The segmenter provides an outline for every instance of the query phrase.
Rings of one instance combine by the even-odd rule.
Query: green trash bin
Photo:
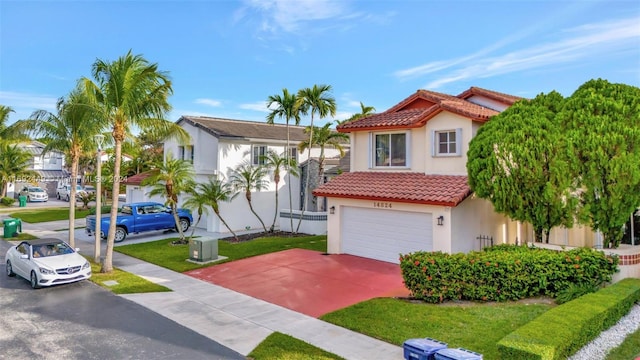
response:
[[[27,197],[23,195],[20,195],[19,198],[19,207],[26,207],[27,203]]]
[[[15,221],[20,219],[8,218],[3,221],[4,227],[4,238],[11,238],[17,235],[18,229],[18,228],[19,223],[21,228],[21,221]]]

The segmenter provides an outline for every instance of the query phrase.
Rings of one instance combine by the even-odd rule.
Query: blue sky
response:
[[[15,108],[9,122],[27,117],[36,109],[55,110],[56,99],[67,94],[81,76],[90,76],[91,66],[96,59],[113,60],[131,50],[168,71],[172,79],[174,94],[170,99],[173,109],[168,118],[175,121],[182,115],[203,115],[237,119],[263,121],[268,112],[265,103],[268,96],[320,84],[331,84],[338,107],[337,119],[344,119],[359,110],[359,101],[382,112],[422,88],[456,95],[473,85],[524,97],[555,90],[567,96],[588,79],[597,78],[640,86],[640,1],[375,1],[302,1],[280,0],[214,1],[51,1],[1,0],[0,5],[0,103]]]

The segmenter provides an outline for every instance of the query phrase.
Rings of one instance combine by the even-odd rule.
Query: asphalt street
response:
[[[0,359],[101,359],[246,359],[242,355],[133,302],[118,296],[88,281],[33,290],[27,281],[18,277],[7,277],[5,270],[5,253],[10,245],[4,241],[0,242]]]

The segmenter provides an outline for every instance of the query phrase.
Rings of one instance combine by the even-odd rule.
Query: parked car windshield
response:
[[[62,255],[66,254],[70,254],[74,252],[71,248],[64,243],[60,242],[56,242],[58,243],[42,244],[33,246],[33,257],[46,257]]]
[[[28,188],[28,191],[31,192],[43,192],[45,191],[41,188]]]

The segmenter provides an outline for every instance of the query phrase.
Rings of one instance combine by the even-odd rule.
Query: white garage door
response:
[[[431,214],[377,209],[346,207],[342,209],[342,253],[360,256],[399,264],[399,255],[417,251],[429,251],[433,250],[432,231],[432,223]]]

